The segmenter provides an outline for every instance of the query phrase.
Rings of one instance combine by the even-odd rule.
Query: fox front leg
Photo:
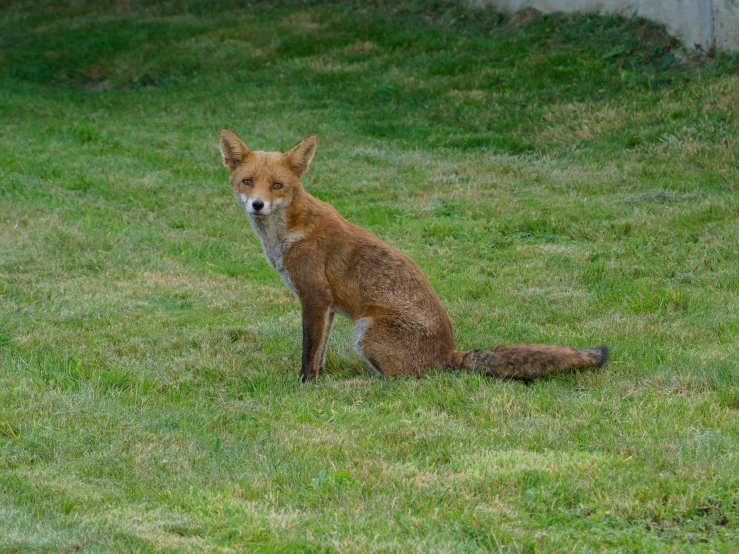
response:
[[[324,298],[319,295],[316,295],[302,303],[302,320],[303,334],[301,380],[305,382],[314,379],[318,374],[323,363],[327,341],[333,316],[330,310],[331,303],[328,298]]]
[[[328,321],[325,332],[325,336],[322,347],[319,352],[319,372],[323,370],[325,363],[327,347],[328,342],[332,328],[335,314],[333,310],[329,311]]]

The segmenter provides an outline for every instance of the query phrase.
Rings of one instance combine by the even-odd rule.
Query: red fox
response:
[[[304,382],[316,378],[324,364],[328,336],[336,313],[349,317],[353,323],[353,347],[372,369],[384,376],[421,375],[431,367],[475,371],[499,377],[531,379],[578,368],[603,366],[608,354],[607,346],[581,349],[563,346],[523,343],[465,352],[457,350],[450,321],[439,299],[415,262],[365,230],[343,219],[333,207],[307,193],[300,181],[307,170],[316,150],[316,135],[308,136],[286,153],[251,151],[230,129],[220,129],[220,148],[236,201],[243,207],[269,262],[301,303],[303,336],[301,377]]]

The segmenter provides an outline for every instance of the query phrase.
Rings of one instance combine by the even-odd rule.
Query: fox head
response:
[[[316,149],[316,136],[311,134],[285,153],[256,151],[252,151],[230,129],[222,128],[219,134],[221,151],[224,165],[230,172],[229,178],[236,201],[243,206],[247,214],[259,217],[268,216],[289,205],[296,191],[301,186],[299,181],[308,168]]]

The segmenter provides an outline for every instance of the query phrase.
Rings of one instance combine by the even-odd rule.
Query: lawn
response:
[[[586,552],[737,552],[739,534],[739,57],[694,58],[653,24],[614,17],[523,14],[514,18],[460,9],[450,2],[213,2],[26,2],[3,2],[0,11],[0,552]],[[461,350],[526,341],[612,348],[607,367],[528,383],[438,371],[419,379],[381,380],[371,375],[351,349],[349,321],[336,321],[324,373],[307,385],[300,384],[300,306],[270,267],[231,193],[217,147],[220,127],[231,127],[254,149],[285,150],[310,133],[318,134],[318,151],[304,182],[309,191],[417,261],[448,309]]]

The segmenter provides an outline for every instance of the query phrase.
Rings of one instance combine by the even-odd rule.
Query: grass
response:
[[[735,551],[739,546],[739,345],[739,199],[739,59],[694,59],[658,28],[644,21],[589,15],[527,15],[510,18],[487,12],[466,12],[449,3],[409,2],[401,7],[367,3],[218,3],[207,2],[7,3],[0,10],[0,517],[1,552],[366,552]],[[339,321],[329,346],[327,369],[314,384],[298,383],[301,341],[298,305],[268,264],[230,193],[217,151],[217,130],[228,125],[257,149],[285,149],[309,133],[319,134],[319,151],[304,182],[311,192],[417,260],[449,310],[461,349],[525,340],[585,346],[607,342],[613,353],[607,368],[526,384],[436,372],[426,378],[383,381],[369,375],[349,347],[349,323]]]

